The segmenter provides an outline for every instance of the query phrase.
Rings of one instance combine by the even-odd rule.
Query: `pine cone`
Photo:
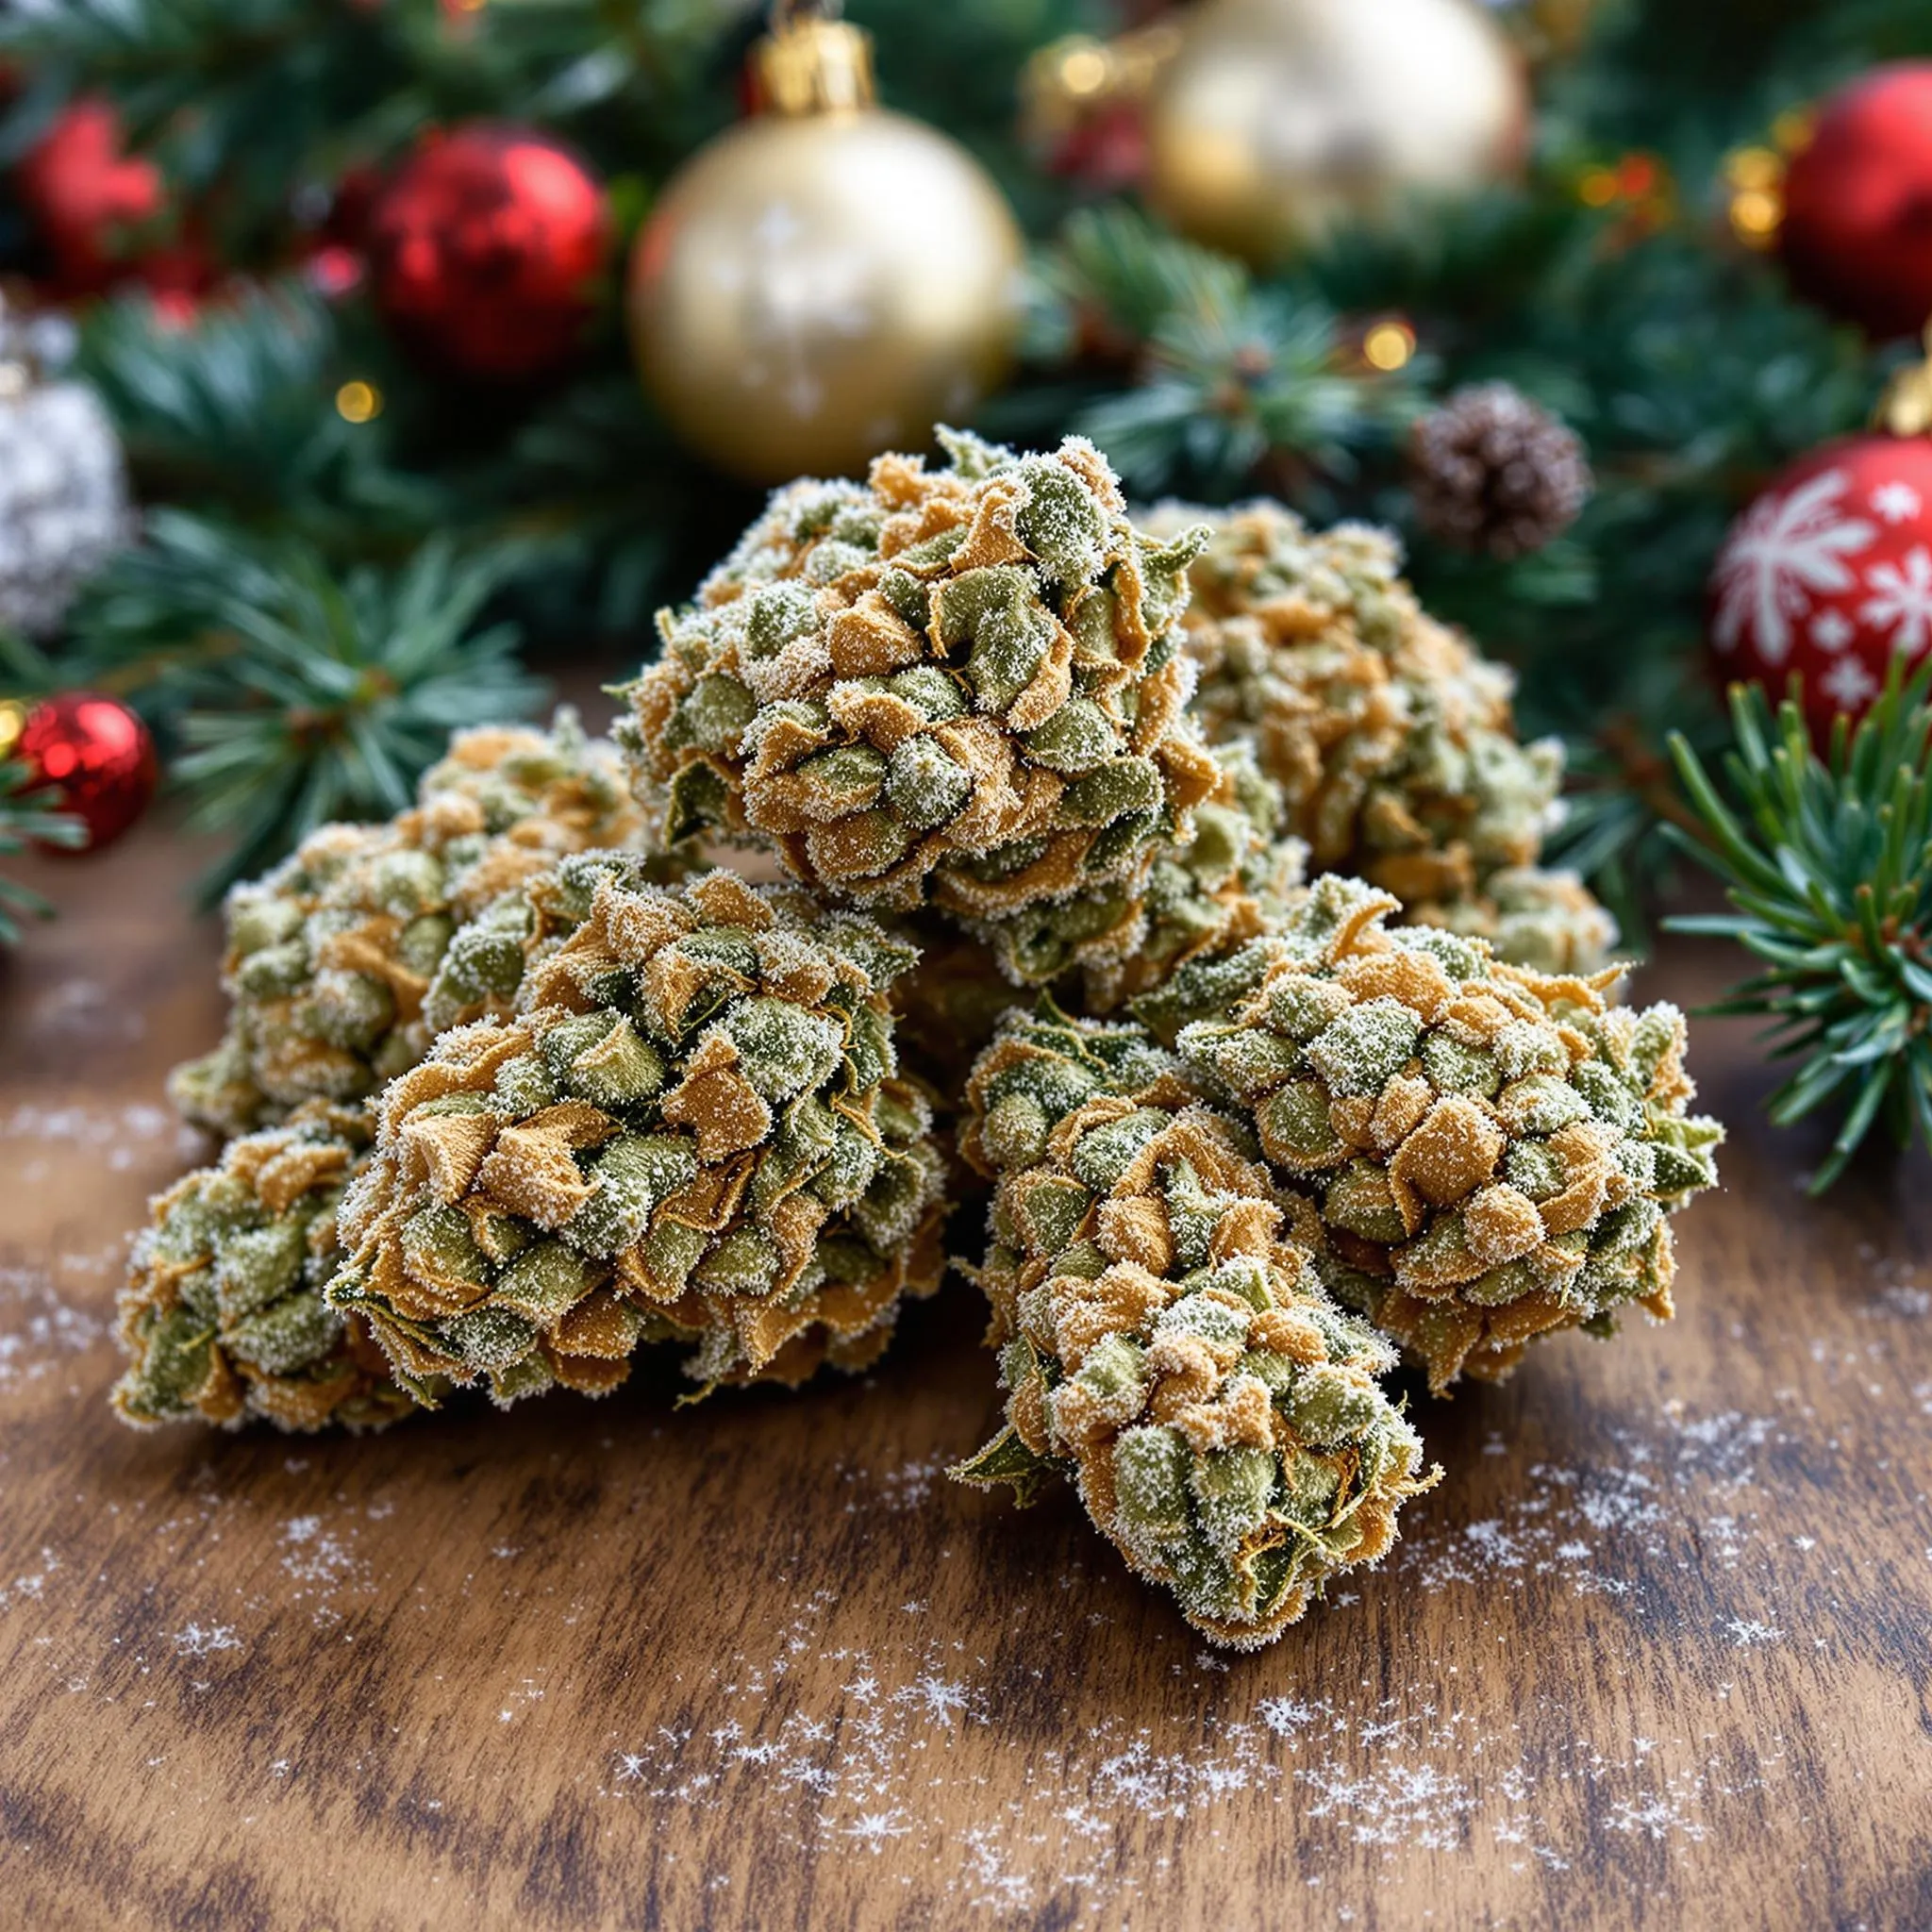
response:
[[[1565,424],[1506,382],[1493,382],[1462,388],[1414,426],[1410,453],[1412,491],[1420,523],[1434,538],[1457,549],[1510,559],[1541,549],[1574,522],[1591,491],[1591,478],[1579,438]]]

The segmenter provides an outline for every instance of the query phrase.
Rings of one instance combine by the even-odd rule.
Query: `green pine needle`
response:
[[[181,752],[172,764],[173,784],[188,799],[190,827],[226,834],[231,847],[203,884],[209,896],[267,865],[325,822],[385,817],[409,804],[417,775],[442,753],[451,730],[530,714],[545,690],[517,663],[513,625],[475,627],[482,608],[522,559],[510,545],[483,560],[433,541],[401,571],[336,570],[320,548],[297,540],[265,542],[172,510],[151,516],[144,542],[116,560],[77,607],[68,662],[79,681],[119,691]]]
[[[1874,1126],[1883,1124],[1902,1148],[1916,1138],[1932,1150],[1932,661],[1908,678],[1897,658],[1884,692],[1854,731],[1840,717],[1824,758],[1813,748],[1799,706],[1788,700],[1774,715],[1761,687],[1738,685],[1730,693],[1735,746],[1723,762],[1735,809],[1681,734],[1671,746],[1704,838],[1667,825],[1672,840],[1725,881],[1734,914],[1668,921],[1673,929],[1733,938],[1764,965],[1711,1010],[1768,1019],[1774,1054],[1803,1062],[1768,1103],[1773,1123],[1784,1126],[1827,1108],[1842,1116],[1831,1151],[1808,1184],[1814,1195],[1830,1188]]]
[[[15,856],[35,841],[76,849],[86,842],[87,831],[82,822],[55,808],[34,788],[33,773],[25,762],[15,759],[0,759],[0,856]],[[25,919],[51,917],[54,908],[42,895],[0,875],[0,947],[19,942]]]

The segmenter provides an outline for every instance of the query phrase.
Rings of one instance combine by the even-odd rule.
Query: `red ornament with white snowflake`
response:
[[[1776,699],[1795,674],[1802,680],[1802,703],[1815,735],[1823,739],[1839,714],[1858,717],[1881,688],[1894,655],[1915,662],[1932,647],[1932,438],[1874,433],[1830,443],[1784,470],[1734,524],[1719,555],[1712,578],[1711,648],[1725,677],[1757,680]]]

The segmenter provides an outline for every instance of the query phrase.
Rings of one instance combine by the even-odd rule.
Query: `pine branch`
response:
[[[32,770],[21,760],[0,758],[0,858],[21,854],[33,841],[72,849],[84,845],[88,835],[82,822],[52,806],[36,787]],[[18,943],[25,918],[51,918],[54,908],[43,896],[0,874],[0,947]]]
[[[190,825],[228,834],[232,848],[205,883],[210,893],[270,862],[317,825],[332,820],[381,817],[407,806],[419,772],[441,753],[451,729],[529,714],[544,689],[517,665],[515,627],[501,623],[475,630],[482,609],[524,559],[510,549],[480,561],[434,541],[394,575],[363,566],[339,574],[320,550],[292,539],[255,542],[176,511],[154,516],[145,543],[122,557],[79,605],[67,670],[84,681],[120,691],[180,749],[172,775],[190,801]]]
[[[1388,447],[1417,408],[1416,383],[1427,365],[1392,377],[1354,365],[1337,315],[1318,295],[1285,285],[1257,288],[1240,264],[1165,234],[1127,208],[1116,207],[1072,217],[1058,251],[1042,265],[1037,343],[1077,345],[1105,370],[1109,361],[1126,373],[1129,386],[1074,405],[1072,424],[1105,448],[1129,489],[1147,494],[1177,490],[1219,501],[1292,470],[1301,478],[1347,478],[1363,450]]]
[[[1904,659],[1895,659],[1887,689],[1854,732],[1840,717],[1824,757],[1814,751],[1798,704],[1787,701],[1774,715],[1760,687],[1734,687],[1730,697],[1735,743],[1723,767],[1736,808],[1680,735],[1672,745],[1702,837],[1667,826],[1675,844],[1725,880],[1732,915],[1672,920],[1673,929],[1731,937],[1763,963],[1764,971],[1735,987],[1715,1011],[1762,1017],[1773,1023],[1773,1053],[1802,1062],[1769,1102],[1773,1123],[1784,1126],[1823,1108],[1842,1116],[1831,1151],[1809,1182],[1814,1195],[1830,1188],[1874,1126],[1883,1124],[1902,1148],[1916,1138],[1932,1150],[1932,663],[1905,679]]]

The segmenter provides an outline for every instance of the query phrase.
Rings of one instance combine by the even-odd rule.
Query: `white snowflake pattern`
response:
[[[1856,636],[1856,627],[1842,612],[1834,608],[1827,607],[1815,614],[1809,622],[1809,634],[1812,641],[1823,651],[1834,654],[1841,650]]]
[[[1923,652],[1932,635],[1932,551],[1922,545],[1908,551],[1900,564],[1877,563],[1870,569],[1865,582],[1873,593],[1860,608],[1860,616],[1874,625],[1890,631],[1893,649],[1912,656]]]
[[[1715,584],[1719,606],[1713,636],[1719,650],[1734,650],[1748,626],[1759,655],[1770,665],[1783,664],[1792,645],[1792,621],[1805,615],[1816,595],[1845,591],[1855,583],[1845,557],[1869,547],[1878,533],[1874,524],[1845,514],[1842,500],[1850,479],[1842,470],[1823,471],[1788,494],[1770,492],[1751,508],[1718,557]]]
[[[1859,712],[1878,690],[1877,682],[1857,656],[1847,656],[1836,659],[1820,681],[1820,690],[1840,710],[1853,713]]]
[[[1923,506],[1919,492],[1908,484],[1895,480],[1874,489],[1871,497],[1872,509],[1888,525],[1894,525],[1913,520],[1920,515]]]

